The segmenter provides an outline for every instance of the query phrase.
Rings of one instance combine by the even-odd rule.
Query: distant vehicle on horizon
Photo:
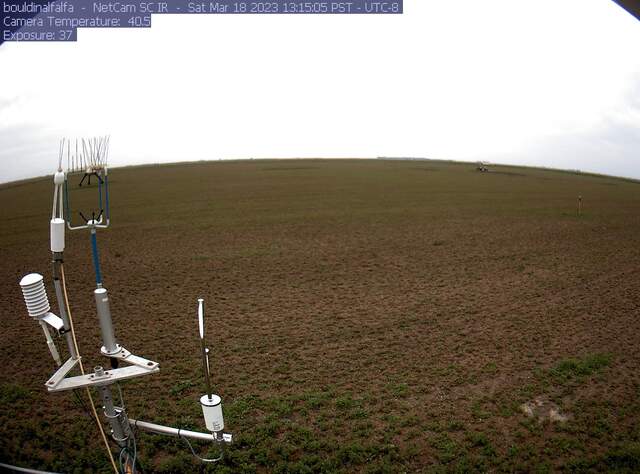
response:
[[[489,168],[488,167],[489,163],[487,162],[479,161],[477,164],[476,170],[482,172],[489,172]]]

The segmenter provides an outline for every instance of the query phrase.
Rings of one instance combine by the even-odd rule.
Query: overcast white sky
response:
[[[59,138],[111,134],[110,165],[207,159],[263,157],[357,157],[402,156],[491,161],[584,170],[640,178],[640,22],[609,0],[405,0],[405,15],[284,16],[224,15],[154,16],[152,29],[80,30],[77,43],[3,43],[0,54],[0,182],[52,173],[56,165]]]

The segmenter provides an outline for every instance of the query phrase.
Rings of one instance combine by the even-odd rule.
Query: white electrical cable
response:
[[[73,321],[68,299],[64,269],[62,262],[60,265],[61,277],[66,309],[70,324],[70,328],[76,353],[78,355],[79,365],[82,375],[85,374],[76,339]],[[109,445],[98,415],[90,392],[88,387],[85,387],[86,392],[89,399],[93,415],[107,450],[108,455],[113,468],[116,474],[120,474]]]
[[[58,474],[51,471],[45,471],[28,468],[25,468],[13,465],[6,464],[4,463],[0,463],[0,468],[6,469],[6,472],[19,472],[31,474]]]
[[[222,460],[223,458],[223,450],[222,446],[219,447],[220,451],[220,455],[216,458],[205,458],[201,457],[197,454],[196,453],[193,447],[189,441],[186,437],[181,437],[187,444],[191,451],[194,457],[204,463],[216,463]]]

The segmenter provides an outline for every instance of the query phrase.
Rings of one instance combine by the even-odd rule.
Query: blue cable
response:
[[[95,271],[96,277],[96,282],[98,286],[102,286],[102,281],[100,267],[98,252],[97,243],[97,238],[95,229],[92,229],[91,236],[92,252]]]
[[[68,223],[72,222],[71,221],[71,217],[69,209],[69,202],[68,183],[65,177],[64,190],[64,199],[65,213],[65,217]]]
[[[102,182],[100,177],[98,175],[99,180],[98,184],[99,198],[99,208],[97,209],[101,210],[103,209],[102,204]]]

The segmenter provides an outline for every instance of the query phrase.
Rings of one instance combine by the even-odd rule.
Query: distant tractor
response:
[[[478,162],[476,169],[477,171],[484,172],[489,172],[488,163],[484,162]]]

